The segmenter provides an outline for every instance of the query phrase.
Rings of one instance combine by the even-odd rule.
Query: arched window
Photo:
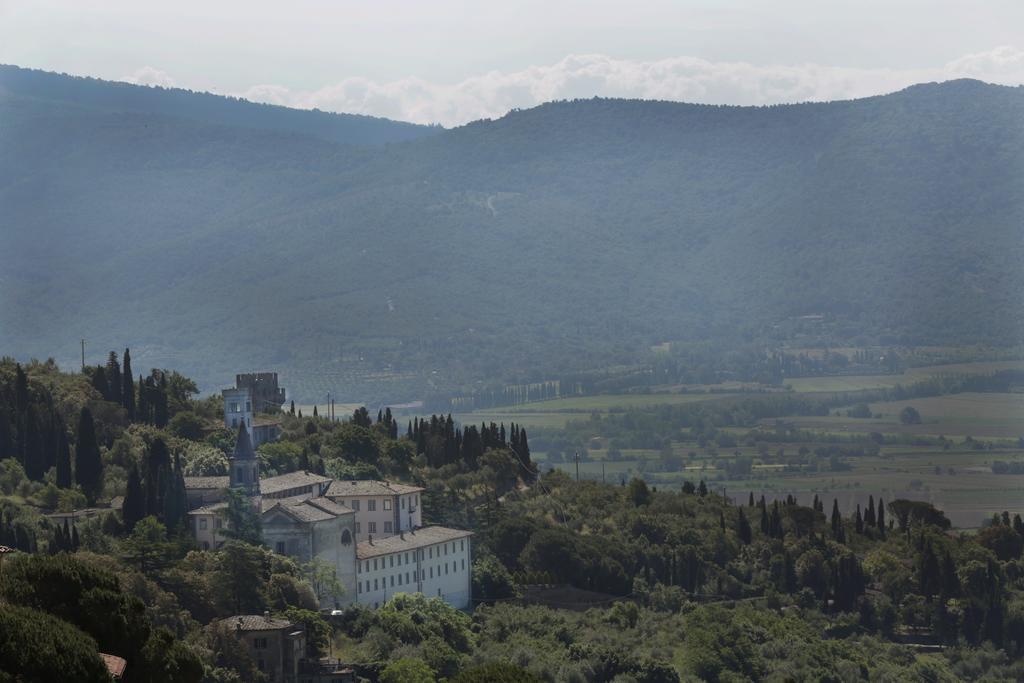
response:
[[[352,540],[351,535],[348,529],[344,529],[341,535],[341,541],[342,545],[346,546],[351,544]]]

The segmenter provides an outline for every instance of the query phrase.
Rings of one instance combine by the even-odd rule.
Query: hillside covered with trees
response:
[[[863,100],[757,108],[601,99],[558,102],[449,130],[400,128],[395,124],[255,105],[184,91],[165,91],[4,68],[0,75],[0,203],[4,208],[0,344],[22,358],[33,352],[73,361],[80,336],[103,349],[127,339],[149,366],[176,366],[209,388],[235,372],[239,358],[283,371],[297,395],[307,400],[332,390],[343,398],[401,400],[497,377],[541,382],[555,374],[631,361],[649,345],[669,340],[764,341],[780,334],[778,323],[810,314],[837,322],[828,334],[858,336],[860,345],[978,342],[999,345],[1020,343],[1024,205],[1019,197],[1024,139],[1024,90],[965,80],[923,85]]]
[[[353,606],[332,617],[317,613],[318,595],[339,590],[322,565],[301,565],[255,543],[241,531],[216,551],[198,551],[182,519],[182,476],[224,474],[232,439],[219,425],[219,399],[195,399],[195,383],[172,369],[142,371],[128,352],[110,354],[106,365],[66,374],[51,362],[20,365],[7,358],[0,362],[0,544],[12,547],[0,573],[0,671],[16,680],[107,680],[98,652],[116,654],[129,662],[125,681],[260,681],[261,675],[245,650],[215,625],[232,614],[270,612],[304,624],[311,656],[333,651],[368,681],[659,683],[704,680],[1016,681],[1024,675],[1024,526],[1018,511],[1005,511],[976,533],[955,532],[941,510],[921,501],[875,499],[847,516],[827,499],[766,501],[747,492],[727,499],[699,480],[661,491],[637,479],[624,483],[579,482],[558,471],[541,473],[530,455],[530,438],[522,425],[460,425],[447,416],[417,417],[402,424],[388,411],[359,410],[337,422],[291,409],[280,414],[282,438],[257,449],[263,476],[306,469],[345,479],[382,478],[422,485],[425,521],[473,529],[473,609],[464,613],[424,596],[396,595],[378,610]],[[45,513],[96,504],[98,514],[73,526],[57,524]]]

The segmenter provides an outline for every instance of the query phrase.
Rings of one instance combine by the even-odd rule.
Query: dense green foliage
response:
[[[0,95],[0,199],[8,225],[0,344],[21,356],[40,351],[72,361],[68,329],[105,349],[131,337],[138,364],[176,363],[208,388],[233,375],[239,358],[287,372],[289,389],[308,401],[332,391],[360,400],[416,398],[497,378],[539,382],[580,370],[632,361],[651,344],[669,340],[772,341],[799,315],[823,315],[808,335],[910,343],[953,341],[1021,342],[1021,203],[1012,200],[1022,179],[1024,92],[970,81],[916,86],[894,94],[853,101],[754,108],[598,99],[555,103],[376,149],[337,145],[306,114],[232,103],[215,117],[186,115],[211,100],[204,96],[48,76],[45,92],[15,87]],[[255,110],[301,118],[305,136],[252,125]]]

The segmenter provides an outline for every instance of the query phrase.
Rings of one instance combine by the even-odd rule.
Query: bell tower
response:
[[[235,446],[232,455],[228,458],[229,466],[229,488],[242,490],[249,497],[253,499],[254,505],[258,505],[260,496],[259,462],[252,444],[245,422],[240,422]]]

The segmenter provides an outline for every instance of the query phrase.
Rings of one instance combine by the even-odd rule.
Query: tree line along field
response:
[[[977,528],[995,512],[1019,507],[1024,498],[1024,475],[993,474],[991,467],[993,460],[1016,461],[1024,460],[1024,449],[975,450],[956,448],[947,451],[933,447],[895,447],[883,450],[881,455],[844,459],[849,469],[833,472],[825,461],[820,469],[760,463],[755,449],[742,447],[711,456],[693,444],[673,443],[673,451],[693,451],[698,457],[685,459],[682,465],[664,469],[659,451],[636,449],[622,450],[620,460],[607,460],[608,450],[590,450],[578,468],[583,479],[625,482],[640,476],[653,486],[678,489],[684,481],[697,482],[702,479],[715,491],[725,490],[730,498],[745,500],[751,491],[758,498],[764,494],[768,500],[784,499],[791,494],[805,504],[816,495],[830,502],[835,498],[844,514],[852,514],[857,504],[866,509],[869,496],[890,500],[898,498],[927,501],[944,510],[954,525],[960,528]],[[715,463],[749,456],[754,462],[750,474],[741,478],[732,477]],[[544,454],[536,453],[543,470],[553,466],[575,476],[576,466],[571,457],[563,461],[547,461]],[[792,455],[799,447],[813,444],[778,444]]]

